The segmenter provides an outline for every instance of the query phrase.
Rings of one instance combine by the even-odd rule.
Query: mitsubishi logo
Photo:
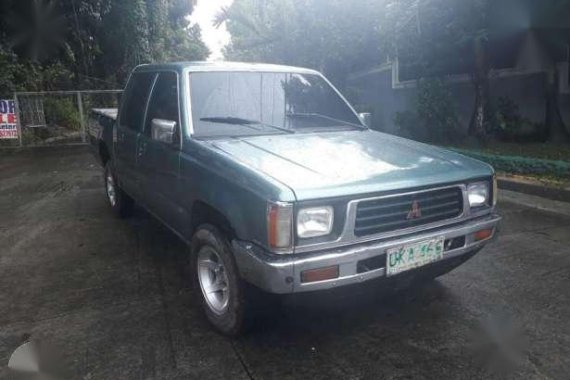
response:
[[[407,217],[408,220],[415,219],[421,217],[421,209],[418,201],[416,200],[415,200],[412,202],[412,206],[410,211],[408,212]]]

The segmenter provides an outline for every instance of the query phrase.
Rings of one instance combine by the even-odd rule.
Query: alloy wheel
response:
[[[200,286],[203,295],[209,308],[215,313],[219,315],[224,313],[228,307],[229,299],[229,283],[226,271],[222,261],[215,249],[209,246],[204,246],[198,251],[197,266],[197,273]]]

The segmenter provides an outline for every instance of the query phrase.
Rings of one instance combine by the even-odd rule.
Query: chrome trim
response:
[[[362,273],[358,273],[357,265],[359,261],[384,254],[391,248],[415,243],[443,236],[445,240],[465,235],[465,245],[456,249],[445,251],[443,259],[436,262],[443,262],[447,259],[473,252],[481,248],[496,236],[500,216],[494,214],[475,220],[467,221],[461,225],[422,233],[407,237],[356,245],[339,249],[309,254],[302,257],[287,255],[270,255],[261,248],[250,243],[233,240],[232,244],[236,261],[241,277],[252,284],[268,292],[281,294],[329,289],[362,282],[371,279],[385,276],[385,268],[380,268]],[[301,283],[300,273],[307,270],[325,267],[332,265],[339,265],[339,278],[311,283]],[[493,236],[485,240],[475,242],[473,234],[477,231],[488,228],[493,228]],[[410,274],[416,270],[409,270]]]
[[[186,98],[185,107],[187,112],[186,119],[187,124],[185,133],[186,133],[185,137],[191,138],[194,132],[191,96],[192,96],[191,89],[191,72],[187,67],[183,72],[183,80],[185,85],[184,92],[185,96],[186,94]]]
[[[471,216],[467,195],[467,185],[463,184],[455,184],[453,185],[443,186],[414,191],[370,197],[349,201],[347,206],[345,224],[341,233],[337,239],[332,241],[309,244],[295,247],[295,253],[302,253],[317,250],[335,248],[353,244],[388,238],[395,237],[399,235],[420,232],[429,229],[443,227],[454,223],[489,214],[494,210],[491,208],[487,209],[472,215]],[[457,217],[436,222],[403,229],[357,237],[354,233],[354,229],[356,217],[357,206],[359,202],[416,194],[458,187],[461,189],[463,198],[463,212]]]

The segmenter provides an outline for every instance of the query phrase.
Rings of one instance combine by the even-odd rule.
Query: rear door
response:
[[[137,162],[139,138],[143,129],[145,113],[150,92],[157,73],[149,72],[140,72],[132,74],[123,102],[119,119],[117,123],[117,133],[115,149],[116,164],[116,171],[120,185],[129,195],[137,198],[141,196],[140,187],[140,176],[137,172]]]
[[[144,189],[144,202],[147,208],[164,222],[177,231],[181,231],[184,215],[183,209],[178,201],[183,196],[179,193],[179,170],[181,142],[180,137],[180,117],[178,87],[178,75],[174,72],[160,72],[153,87],[146,116],[144,130],[140,138],[140,146],[139,167],[141,175],[142,188]],[[167,120],[176,122],[174,140],[171,144],[152,139],[151,126],[153,119]]]

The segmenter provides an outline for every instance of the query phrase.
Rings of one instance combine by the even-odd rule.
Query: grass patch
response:
[[[447,148],[457,152],[485,162],[493,166],[497,172],[510,174],[532,176],[546,180],[567,180],[570,176],[570,160],[553,159],[537,158],[536,155],[530,156],[509,155],[493,153],[486,151],[451,147]]]
[[[557,177],[548,174],[544,175],[532,175],[534,174],[520,175],[507,173],[497,172],[498,176],[507,178],[519,181],[528,182],[542,185],[548,187],[561,189],[566,190],[570,190],[570,179]]]
[[[449,148],[470,151],[480,152],[493,155],[512,156],[516,156],[528,158],[534,158],[561,161],[570,161],[570,144],[533,143],[528,143],[524,144],[518,143],[489,142],[483,146],[473,142],[473,143],[449,147]]]

